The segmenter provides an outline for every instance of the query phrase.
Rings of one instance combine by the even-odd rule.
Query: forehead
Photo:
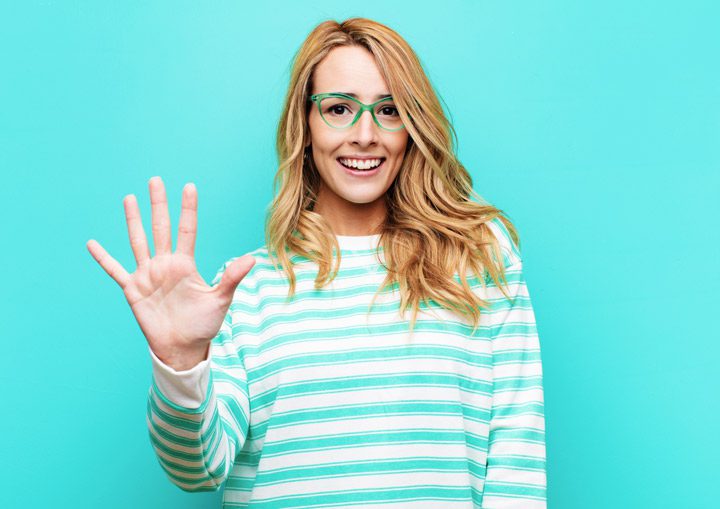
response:
[[[360,99],[369,100],[379,94],[388,94],[389,90],[371,53],[363,47],[357,46],[344,46],[335,48],[317,65],[313,78],[313,93],[338,92],[352,92],[358,95]]]

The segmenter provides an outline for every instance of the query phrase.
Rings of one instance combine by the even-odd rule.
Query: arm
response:
[[[497,289],[498,298],[492,318],[492,332],[493,400],[489,431],[487,468],[482,509],[544,509],[546,505],[546,462],[544,400],[540,346],[534,314],[519,257],[513,257],[512,263],[505,268],[508,285],[507,291],[511,300],[506,299]]]
[[[153,381],[148,395],[147,422],[151,442],[159,462],[171,481],[185,491],[215,491],[225,481],[247,436],[250,414],[246,372],[232,337],[232,316],[229,311],[217,335],[212,341],[207,358],[192,368],[184,371],[177,371],[163,363],[150,348],[153,371]],[[215,277],[217,283],[227,263]]]
[[[120,286],[147,341],[153,356],[153,383],[148,397],[147,420],[151,440],[161,465],[176,484],[186,490],[215,490],[224,481],[234,462],[236,453],[244,443],[248,428],[249,406],[246,373],[232,334],[230,307],[239,284],[255,263],[251,255],[231,260],[222,267],[210,287],[197,271],[194,255],[197,226],[197,189],[191,184],[184,186],[176,250],[172,252],[172,238],[166,192],[161,178],[153,177],[149,182],[155,256],[151,257],[136,198],[130,194],[123,200],[130,244],[138,266],[132,275],[96,241],[91,239],[87,244],[89,252],[111,278]]]

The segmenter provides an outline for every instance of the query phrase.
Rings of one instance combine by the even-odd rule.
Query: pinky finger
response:
[[[111,278],[115,280],[122,289],[124,289],[130,279],[130,275],[128,273],[117,260],[114,259],[98,242],[91,238],[86,245],[88,250],[93,257]]]

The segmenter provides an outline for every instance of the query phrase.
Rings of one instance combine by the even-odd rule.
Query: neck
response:
[[[313,210],[323,216],[330,226],[335,235],[352,236],[365,236],[379,233],[387,213],[384,196],[370,203],[353,203],[340,198],[332,199],[321,193]]]

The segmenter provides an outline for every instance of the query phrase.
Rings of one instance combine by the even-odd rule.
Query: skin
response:
[[[94,239],[88,241],[86,247],[95,260],[121,288],[152,351],[164,363],[177,371],[188,370],[207,358],[211,341],[217,334],[230,306],[235,289],[256,262],[249,254],[235,260],[227,267],[218,285],[211,288],[197,271],[194,255],[197,227],[197,190],[191,182],[183,190],[176,249],[172,252],[171,227],[165,188],[161,178],[156,176],[149,180],[152,233],[156,255],[151,256],[136,197],[130,193],[123,201],[130,244],[136,261],[136,270],[131,274]],[[345,130],[332,129],[323,122],[317,109],[312,109],[308,119],[311,133],[312,156],[322,178],[315,210],[326,218],[337,235],[367,235],[375,232],[384,219],[386,212],[383,196],[394,180],[402,164],[408,136],[405,129],[394,132],[384,131],[375,124],[369,112],[365,112],[353,127]],[[332,91],[353,92],[365,103],[373,103],[377,95],[390,93],[371,55],[367,50],[357,47],[343,47],[332,50],[316,69],[314,93]],[[369,155],[387,158],[378,175],[367,178],[359,178],[347,174],[335,162],[340,155]]]
[[[310,110],[308,118],[313,159],[322,180],[314,210],[319,213],[327,220],[335,234],[356,236],[377,233],[387,213],[384,196],[396,177],[402,164],[408,140],[407,129],[392,132],[381,129],[374,121],[370,112],[364,112],[355,125],[346,129],[333,129],[322,120],[319,110],[315,107]],[[312,93],[337,92],[354,92],[359,100],[367,104],[373,103],[378,95],[389,94],[389,90],[371,53],[361,46],[344,46],[333,49],[315,68]],[[336,158],[349,155],[369,155],[387,158],[378,174],[369,178],[349,175],[338,164]]]
[[[216,336],[228,311],[236,287],[254,265],[254,259],[248,255],[238,258],[227,267],[218,285],[213,288],[207,284],[197,270],[194,257],[197,223],[197,191],[193,183],[184,186],[176,250],[172,253],[171,230],[165,189],[161,177],[152,177],[149,183],[155,256],[151,257],[136,198],[133,194],[125,197],[124,206],[130,244],[137,263],[136,271],[130,275],[96,240],[88,240],[87,248],[92,256],[122,289],[135,317],[153,352],[163,362],[177,371],[190,369],[206,358],[211,340]]]

